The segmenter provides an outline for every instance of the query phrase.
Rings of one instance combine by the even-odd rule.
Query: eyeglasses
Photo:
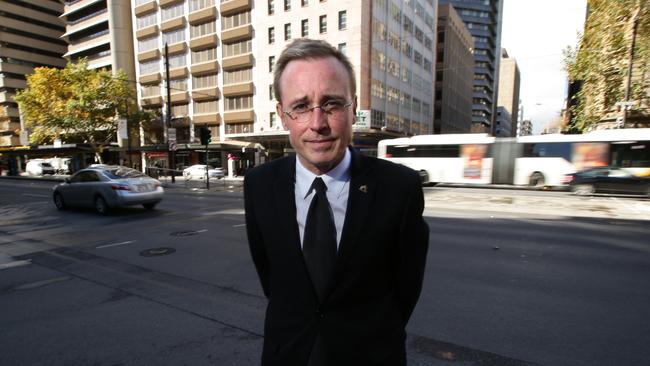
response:
[[[289,111],[282,110],[282,112],[298,123],[304,123],[310,121],[314,110],[318,108],[326,115],[328,119],[336,120],[340,120],[344,118],[347,108],[351,106],[353,102],[352,101],[346,102],[342,100],[329,100],[321,105],[309,106],[305,104],[299,104],[295,106]]]

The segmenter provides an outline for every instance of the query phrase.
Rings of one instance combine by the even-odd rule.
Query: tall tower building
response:
[[[510,58],[505,48],[501,48],[501,55],[499,77],[499,90],[497,107],[503,107],[507,111],[513,124],[516,124],[518,120],[519,98],[520,90],[520,72],[515,58]],[[501,126],[497,125],[495,129],[495,136],[503,136],[503,133],[498,133],[506,130]],[[516,128],[507,128],[511,133],[507,136],[514,136],[516,132]],[[498,117],[496,122],[499,122]]]
[[[66,52],[66,43],[60,39],[64,31],[64,24],[59,18],[63,10],[63,5],[57,0],[26,1],[0,1],[0,146],[7,146],[27,144],[26,138],[21,140],[19,132],[21,129],[18,106],[13,99],[17,91],[26,87],[25,76],[32,73],[35,67],[43,66],[54,67],[64,67],[65,61],[60,57]]]
[[[474,88],[472,113],[473,131],[494,133],[493,124],[495,118],[498,95],[498,87],[501,35],[503,7],[503,0],[440,0],[440,4],[449,3],[453,4],[472,35],[474,39],[474,56],[475,60],[474,77]]]
[[[434,124],[434,134],[459,133],[470,133],[472,124],[472,109],[474,62],[472,51],[473,47],[473,39],[467,28],[451,4],[446,4],[438,6],[437,43]]]
[[[296,38],[324,39],[347,54],[354,66],[357,86],[358,113],[355,127],[355,145],[371,147],[383,138],[432,132],[433,112],[434,54],[437,0],[386,1],[254,0],[136,0],[133,10],[137,65],[136,76],[139,83],[138,97],[142,107],[167,109],[164,48],[168,47],[169,61],[171,120],[179,145],[178,157],[187,165],[201,161],[204,148],[198,147],[199,127],[208,126],[212,132],[211,156],[229,156],[244,170],[248,161],[260,162],[251,156],[245,147],[255,144],[270,159],[290,152],[287,132],[283,130],[276,109],[273,87],[273,67],[282,50]]]

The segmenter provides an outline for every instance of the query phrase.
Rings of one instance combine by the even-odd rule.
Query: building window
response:
[[[308,6],[309,4],[309,0],[301,0],[301,6],[304,7]]]
[[[345,11],[339,11],[338,16],[338,29],[341,30],[345,30],[347,27],[347,12]]]
[[[224,44],[222,48],[222,53],[224,58],[227,57],[231,57],[252,52],[252,39],[243,41],[231,44]]]
[[[291,39],[291,25],[292,24],[288,23],[284,25],[284,37],[285,41]]]
[[[195,38],[214,33],[216,32],[216,22],[214,21],[213,21],[205,23],[191,26],[190,30],[190,34],[191,38]]]
[[[338,49],[342,54],[347,55],[347,47],[346,43],[339,43],[338,45]]]
[[[138,17],[137,20],[137,29],[141,29],[152,25],[155,25],[157,20],[157,13],[154,12],[149,14],[142,17]]]
[[[309,19],[303,19],[301,22],[301,36],[303,37],[307,37],[309,32],[308,27],[309,29],[308,20]]]
[[[217,48],[209,48],[211,49],[207,49],[199,51],[192,51],[191,57],[191,61],[193,65],[194,64],[211,61],[216,59],[217,57]]]
[[[217,85],[217,74],[211,74],[213,75],[197,76],[193,76],[192,81],[192,85],[193,89],[201,89],[205,88],[216,87]]]
[[[252,68],[247,68],[245,69],[233,70],[229,71],[225,71],[223,75],[224,81],[224,85],[236,84],[241,83],[248,82],[252,81]]]
[[[224,109],[227,111],[233,110],[252,109],[253,107],[253,101],[252,96],[239,96],[237,97],[229,97],[225,98],[224,103]]]
[[[273,15],[274,13],[274,0],[268,0],[268,15]]]
[[[269,117],[270,127],[272,128],[277,126],[276,113],[274,112],[270,112]]]
[[[319,18],[319,30],[321,34],[326,33],[327,31],[327,16],[325,15],[321,15]]]
[[[138,52],[145,52],[150,50],[155,49],[158,47],[158,38],[154,36],[154,37],[149,38],[141,40],[138,41]]]
[[[197,101],[193,102],[193,113],[196,114],[210,113],[217,112],[218,110],[218,101],[196,102]]]
[[[274,98],[274,93],[273,84],[269,84],[268,90],[269,92],[269,100],[271,100],[271,102]]]
[[[275,41],[275,32],[274,27],[269,27],[268,30],[268,42],[269,44],[273,44]]]
[[[160,86],[161,85],[158,84],[154,85],[148,85],[142,86],[141,91],[141,95],[143,98],[145,97],[160,96]]]
[[[180,54],[178,55],[170,56],[168,59],[170,68],[177,68],[186,66],[186,54]]]
[[[222,30],[225,30],[245,25],[251,23],[251,12],[247,11],[230,16],[226,16],[222,17]]]
[[[184,8],[184,4],[182,3],[177,5],[166,8],[162,8],[161,13],[161,18],[163,22],[167,20],[182,16],[184,15],[183,8]]]
[[[163,44],[172,44],[181,42],[185,41],[185,30],[183,29],[179,29],[179,30],[163,33]]]
[[[290,11],[291,9],[291,0],[284,0],[284,11]]]
[[[139,64],[139,66],[140,74],[143,75],[148,74],[155,73],[159,72],[159,60],[152,60],[154,61],[144,62]]]
[[[273,72],[274,65],[275,61],[275,56],[270,56],[268,61],[269,67],[269,72]]]
[[[225,133],[228,134],[248,133],[252,133],[253,131],[253,123],[237,123],[235,124],[226,124],[225,127]]]
[[[191,12],[209,7],[214,5],[214,0],[190,0],[189,7],[189,11]]]

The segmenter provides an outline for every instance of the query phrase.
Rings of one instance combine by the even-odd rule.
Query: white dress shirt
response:
[[[296,176],[295,189],[296,218],[298,223],[301,243],[302,246],[307,215],[311,201],[315,195],[315,191],[309,192],[310,187],[316,177],[321,177],[327,187],[326,193],[332,212],[336,229],[337,245],[337,249],[340,243],[346,212],[349,193],[351,154],[347,148],[345,155],[341,162],[334,168],[325,174],[318,176],[309,171],[301,164],[300,159],[296,156]]]

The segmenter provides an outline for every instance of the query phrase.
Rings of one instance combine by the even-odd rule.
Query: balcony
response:
[[[182,2],[184,0],[160,0],[160,6],[162,7],[166,7],[173,4]]]
[[[163,100],[161,96],[152,96],[150,97],[145,97],[141,98],[141,106],[144,107],[154,107],[161,106]]]
[[[232,111],[224,112],[224,116],[223,118],[225,123],[229,124],[249,122],[253,122],[254,118],[254,113],[253,108],[249,110],[244,110]]]
[[[171,104],[179,104],[188,103],[190,99],[189,98],[189,93],[185,91],[186,92],[172,92],[171,95]]]
[[[177,67],[179,68],[174,68],[169,70],[170,75],[170,79],[176,79],[183,78],[187,77],[188,73],[188,71],[187,67]]]
[[[160,50],[156,49],[152,49],[154,50],[145,51],[145,52],[138,53],[138,60],[139,62],[143,62],[152,60],[160,58],[161,52],[160,54]]]
[[[226,58],[224,58],[222,62],[223,64],[222,66],[224,70],[228,70],[246,67],[252,67],[253,63],[253,57],[252,53],[248,53],[240,55]]]
[[[110,34],[108,34],[95,38],[91,40],[74,45],[68,45],[68,52],[63,57],[69,56],[80,53],[84,51],[87,51],[100,46],[110,44],[111,37]]]
[[[64,11],[61,17],[66,17],[71,14],[83,9],[87,7],[100,2],[102,0],[82,0],[72,3],[68,3],[64,5]]]
[[[217,125],[217,126],[221,124],[221,117],[218,112],[211,112],[213,113],[195,114],[194,114],[192,119],[194,124]]]
[[[142,84],[151,84],[160,83],[161,79],[161,74],[159,73],[155,73],[151,74],[141,75],[139,78],[139,82]]]
[[[223,43],[232,43],[243,40],[247,39],[251,39],[253,36],[253,28],[251,24],[246,25],[228,29],[221,32],[221,39]]]
[[[185,17],[181,15],[181,17],[174,18],[163,22],[161,24],[161,30],[162,32],[166,32],[184,27],[186,23]]]
[[[221,3],[221,7],[220,11],[222,16],[227,16],[241,12],[251,10],[251,0],[232,0],[226,1]]]
[[[159,29],[157,25],[152,25],[141,29],[136,32],[136,38],[140,40],[140,39],[147,38],[151,36],[155,35],[158,33]]]
[[[223,93],[225,97],[229,97],[247,95],[252,95],[254,90],[253,82],[247,82],[243,83],[233,84],[223,86]]]
[[[202,37],[194,38],[190,40],[190,49],[194,50],[198,50],[206,48],[212,48],[217,46],[218,38],[216,34],[210,34]]]
[[[215,20],[217,15],[216,7],[212,6],[192,12],[189,15],[189,23],[193,25],[203,23],[209,21]]]
[[[154,11],[157,9],[157,5],[155,0],[152,0],[148,2],[141,5],[136,6],[134,10],[135,15],[138,17],[143,15]]]
[[[219,72],[219,65],[217,60],[213,60],[211,61],[205,62],[191,65],[191,71],[192,75],[199,76],[197,75],[211,74]]]
[[[215,86],[210,87],[192,90],[192,99],[198,101],[214,100],[219,99],[219,88]]]
[[[187,46],[186,42],[179,42],[169,45],[168,46],[168,52],[171,56],[172,55],[185,52],[187,48]]]

